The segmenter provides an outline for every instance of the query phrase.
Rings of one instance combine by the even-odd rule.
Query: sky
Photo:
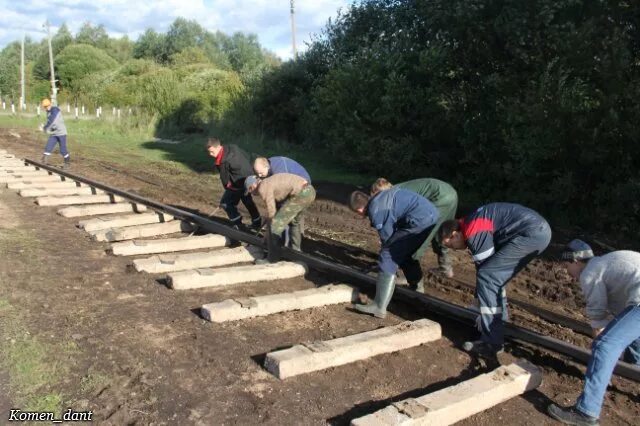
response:
[[[148,27],[164,33],[177,17],[195,20],[206,29],[213,32],[218,30],[228,34],[238,31],[257,34],[262,46],[274,52],[283,59],[292,58],[290,11],[290,0],[282,0],[92,0],[0,0],[0,49],[26,35],[37,41],[45,36],[43,25],[47,20],[51,23],[52,35],[65,22],[74,35],[87,20],[94,25],[102,24],[111,37],[129,36],[134,42]],[[329,18],[335,18],[340,8],[345,8],[355,0],[295,0],[296,36],[298,52],[305,50],[305,42],[310,42],[312,34],[320,32]]]

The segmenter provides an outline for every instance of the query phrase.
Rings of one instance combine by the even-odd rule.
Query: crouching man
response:
[[[265,179],[260,179],[255,176],[246,177],[245,184],[246,194],[258,195],[264,200],[267,210],[267,216],[265,221],[268,225],[269,229],[266,235],[267,256],[265,259],[256,261],[256,263],[271,263],[278,262],[281,257],[282,240],[281,236],[284,230],[292,223],[301,223],[299,219],[305,209],[315,200],[316,192],[312,185],[300,176],[287,173],[279,173]],[[281,205],[280,209],[276,208],[276,204]],[[300,250],[299,246],[291,248]]]
[[[411,288],[416,289],[422,285],[423,275],[419,261],[412,257],[416,251],[420,248],[438,221],[439,215],[437,208],[429,201],[415,193],[404,189],[394,188],[384,190],[371,197],[364,193],[359,191],[352,193],[350,199],[350,206],[352,210],[363,216],[368,216],[371,224],[378,232],[381,243],[381,248],[378,261],[379,272],[376,285],[376,294],[373,303],[367,304],[356,304],[355,309],[360,312],[372,315],[379,318],[384,318],[395,287],[395,278],[398,267],[402,269]]]
[[[573,279],[578,280],[586,302],[586,312],[591,322],[595,339],[592,344],[592,354],[588,364],[583,391],[573,407],[563,408],[553,404],[547,410],[552,417],[566,424],[575,425],[597,425],[601,410],[605,393],[613,371],[620,356],[624,351],[624,361],[640,366],[640,253],[632,251],[615,251],[599,257],[594,257],[591,247],[581,240],[574,240],[567,245],[562,255],[562,263]]]
[[[506,284],[535,257],[545,250],[551,240],[551,229],[546,220],[533,210],[517,204],[503,203],[491,203],[479,208],[474,212],[462,219],[445,221],[439,231],[440,241],[449,248],[457,250],[469,249],[476,266],[476,294],[479,304],[481,340],[464,342],[463,349],[477,355],[492,358],[502,349],[504,341],[504,332],[503,315],[506,320]]]
[[[432,269],[430,272],[448,277],[449,278],[453,277],[453,271],[450,259],[448,255],[448,248],[442,245],[437,237],[437,233],[442,223],[447,220],[451,220],[455,218],[458,202],[458,195],[454,188],[449,184],[441,180],[430,178],[422,178],[400,183],[393,186],[415,192],[430,201],[439,210],[439,218],[438,222],[422,245],[413,256],[415,260],[420,261],[429,245],[431,245],[437,257],[438,263],[438,268]],[[378,178],[371,187],[371,194],[372,196],[383,190],[390,189],[392,185],[389,181],[384,178]],[[424,292],[424,288],[418,288],[417,291]]]
[[[268,158],[261,157],[256,158],[253,165],[254,171],[259,178],[266,178],[277,174],[288,173],[299,176],[307,181],[308,185],[312,183],[310,175],[303,166],[294,160],[286,157],[277,156]],[[291,248],[298,251],[301,251],[302,238],[304,233],[304,215],[298,215],[285,230],[282,236],[286,243],[287,239]],[[275,206],[279,209],[281,206],[278,204]]]

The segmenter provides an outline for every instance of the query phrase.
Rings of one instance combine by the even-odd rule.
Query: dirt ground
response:
[[[296,290],[332,282],[331,278],[311,273],[304,279],[259,283],[214,290],[172,291],[157,281],[160,276],[130,272],[129,259],[106,254],[107,244],[90,241],[87,234],[75,227],[77,220],[58,217],[55,208],[36,207],[33,202],[3,188],[0,195],[0,305],[5,301],[31,338],[52,349],[45,354],[48,363],[63,366],[64,375],[33,391],[62,393],[65,407],[94,411],[94,419],[102,424],[332,424],[341,425],[393,402],[441,389],[479,374],[471,359],[456,347],[472,336],[474,331],[426,312],[414,312],[400,304],[392,304],[387,320],[378,320],[352,313],[345,304],[224,324],[210,324],[199,317],[198,309],[202,304],[227,299]],[[444,338],[431,344],[281,381],[261,368],[266,352],[303,342],[341,337],[424,316],[441,323]],[[318,183],[319,198],[307,216],[308,237],[303,249],[362,269],[372,264],[377,236],[342,204],[352,187]],[[584,367],[562,357],[532,347],[512,345],[510,355],[526,357],[544,369],[544,380],[539,389],[460,422],[465,425],[506,424],[522,425],[555,424],[544,412],[550,400],[569,405],[580,392]],[[106,165],[98,159],[74,157],[73,172],[168,203],[204,212],[213,211],[221,192],[215,178],[188,172],[163,174],[163,170],[124,170],[117,164]],[[509,293],[573,318],[584,320],[579,289],[546,259],[536,260],[510,284]],[[606,399],[601,424],[636,424],[640,414],[639,384],[614,377]],[[514,308],[513,321],[587,348],[589,339]],[[20,156],[38,159],[42,148],[39,141],[18,128],[19,139],[0,128],[0,147]],[[473,293],[454,281],[429,277],[428,293],[459,304],[469,303]],[[23,398],[6,369],[0,372],[0,419],[7,419],[5,411]],[[467,254],[455,253],[456,279],[473,283],[473,266]],[[0,345],[11,345],[6,316],[0,318]],[[430,252],[424,266],[432,266],[436,261]]]

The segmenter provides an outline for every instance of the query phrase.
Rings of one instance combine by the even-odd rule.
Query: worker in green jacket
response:
[[[374,195],[393,186],[408,190],[416,193],[427,199],[436,206],[439,212],[439,218],[435,226],[422,245],[414,254],[413,258],[419,261],[423,256],[428,246],[431,244],[438,258],[438,267],[430,271],[450,278],[454,276],[451,263],[448,253],[448,249],[441,244],[436,237],[441,224],[445,221],[455,218],[458,202],[458,198],[456,190],[449,184],[437,179],[429,178],[417,179],[393,185],[386,178],[378,178],[371,187],[371,195]],[[423,292],[425,288],[418,288],[415,290]]]

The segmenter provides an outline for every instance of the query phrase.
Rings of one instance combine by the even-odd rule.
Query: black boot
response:
[[[502,345],[495,345],[485,342],[481,340],[475,341],[467,341],[463,343],[462,349],[472,355],[478,356],[482,358],[492,359],[496,358],[499,353],[503,353],[504,349]]]
[[[267,248],[267,253],[265,258],[256,260],[254,264],[261,264],[276,263],[281,260],[282,252],[282,238],[278,235],[272,234],[274,233],[269,233],[266,238]]]
[[[228,247],[231,248],[236,248],[241,246],[241,242],[237,240],[231,239],[229,239],[229,242]],[[232,228],[239,231],[244,231],[244,226],[241,222],[232,225]]]
[[[597,418],[592,417],[582,413],[574,407],[563,408],[552,403],[547,409],[548,414],[555,419],[565,424],[579,426],[598,426],[599,422]]]

